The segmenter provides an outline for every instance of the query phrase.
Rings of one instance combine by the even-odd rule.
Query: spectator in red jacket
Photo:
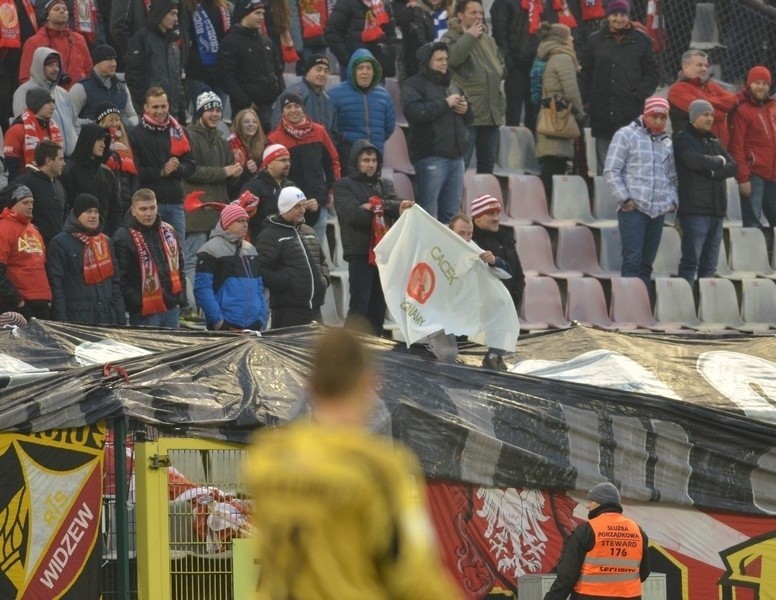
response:
[[[31,190],[22,184],[5,189],[0,216],[0,312],[11,311],[19,312],[27,319],[34,317],[49,320],[52,295],[46,273],[45,265],[46,253],[44,241],[39,231],[31,222],[34,201]]]
[[[776,102],[769,95],[772,79],[770,71],[765,66],[755,66],[749,72],[744,87],[738,95],[739,105],[730,122],[730,133],[729,150],[738,167],[736,177],[742,202],[741,208],[744,227],[760,227],[763,211],[771,227],[776,227]]]
[[[682,57],[682,67],[677,80],[669,89],[668,96],[670,107],[670,119],[674,137],[686,129],[689,122],[689,106],[695,99],[702,99],[708,101],[714,109],[714,120],[711,133],[720,139],[723,147],[727,148],[729,139],[727,116],[734,109],[737,103],[736,95],[726,90],[717,83],[710,81],[708,73],[708,57],[705,52],[698,50],[688,50]]]
[[[326,216],[326,208],[329,203],[329,192],[340,175],[340,163],[338,153],[324,125],[315,122],[305,114],[303,100],[300,94],[286,90],[277,101],[281,108],[281,119],[278,127],[267,136],[268,143],[284,145],[290,153],[291,161],[289,177],[303,192],[307,198],[306,204],[305,223],[314,228],[322,244],[325,240]]]
[[[91,71],[93,64],[86,41],[82,34],[71,30],[68,25],[69,13],[65,0],[48,0],[45,5],[44,12],[45,24],[37,32],[24,43],[19,73],[19,82],[24,84],[30,77],[30,69],[34,52],[38,47],[48,47],[58,52],[62,60],[62,69],[59,84],[67,90],[75,83],[87,77]]]

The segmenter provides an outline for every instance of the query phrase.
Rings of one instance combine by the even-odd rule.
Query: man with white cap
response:
[[[692,102],[689,107],[689,125],[674,139],[674,150],[678,182],[679,207],[678,214],[682,235],[682,252],[678,274],[694,286],[696,274],[700,278],[715,277],[723,229],[722,223],[727,209],[726,179],[736,174],[737,166],[732,156],[725,150],[720,141],[711,131],[714,120],[714,108],[707,100],[699,99]]]
[[[295,184],[288,177],[291,165],[290,153],[286,147],[280,144],[271,144],[264,149],[261,166],[256,178],[245,184],[243,191],[248,191],[259,198],[259,203],[255,214],[249,220],[249,237],[255,243],[267,217],[278,213],[278,197],[282,189]]]
[[[0,218],[0,312],[11,311],[19,312],[27,319],[34,317],[49,320],[52,295],[45,268],[46,252],[44,241],[39,231],[31,222],[34,202],[31,190],[26,185],[11,185],[3,191]]]
[[[641,600],[641,584],[650,574],[648,551],[648,537],[635,521],[624,517],[619,491],[612,483],[604,482],[592,487],[587,496],[588,522],[579,525],[567,540],[556,568],[557,578],[543,600],[566,600],[570,593],[572,600],[596,600],[602,598],[609,600]]]
[[[193,171],[183,182],[183,190],[185,196],[197,191],[203,192],[200,200],[204,203],[214,203],[227,204],[230,200],[229,188],[231,184],[237,185],[238,178],[242,173],[242,166],[236,161],[233,150],[218,128],[222,118],[222,101],[213,91],[205,90],[196,98],[195,105],[194,122],[186,128],[191,147],[191,157],[196,165]],[[186,258],[185,267],[189,293],[189,306],[195,312],[193,288],[197,254],[201,246],[207,242],[208,236],[218,221],[218,211],[204,209],[184,212],[186,225],[184,242]]]
[[[605,180],[618,206],[617,214],[622,248],[621,277],[639,277],[650,291],[652,268],[660,242],[665,214],[677,210],[677,178],[671,139],[665,131],[669,110],[668,102],[664,98],[653,96],[646,100],[642,116],[616,132],[609,147],[604,169]]]
[[[308,324],[314,321],[322,322],[321,311],[329,281],[329,270],[318,237],[313,229],[305,224],[306,196],[299,188],[291,186],[281,190],[278,199],[278,214],[268,217],[256,242],[261,270],[266,285],[269,290],[273,329]]]

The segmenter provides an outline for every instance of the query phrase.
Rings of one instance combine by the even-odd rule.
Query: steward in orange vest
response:
[[[571,593],[571,600],[641,600],[641,584],[650,574],[648,554],[648,537],[636,522],[623,516],[619,492],[613,484],[606,482],[594,486],[587,495],[588,521],[576,528],[568,539],[556,568],[557,578],[543,600],[565,600]]]

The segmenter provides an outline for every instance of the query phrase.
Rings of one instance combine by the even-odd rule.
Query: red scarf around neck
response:
[[[327,0],[299,0],[298,4],[302,28],[302,36],[304,40],[308,40],[318,37],[323,36],[328,19],[329,10]]]
[[[585,0],[579,4],[582,18],[585,21],[597,20],[605,17],[605,10],[603,4],[603,0]]]
[[[87,285],[95,285],[106,279],[114,276],[113,258],[110,251],[109,240],[105,234],[99,233],[95,235],[88,235],[82,232],[72,232],[73,236],[84,244],[83,255],[83,272],[84,280]]]
[[[300,124],[292,124],[284,117],[281,118],[281,123],[284,130],[291,136],[298,140],[300,140],[310,134],[313,129],[313,121],[306,116]]]
[[[368,8],[365,18],[364,28],[361,34],[361,41],[366,43],[379,41],[385,36],[381,26],[388,24],[391,21],[381,0],[361,0]]]
[[[188,153],[191,149],[189,141],[183,128],[174,117],[168,116],[167,120],[163,122],[158,122],[145,112],[142,117],[143,123],[147,128],[158,131],[169,130],[170,140],[171,144],[170,149],[171,156],[180,157]]]
[[[155,263],[141,231],[131,226],[128,230],[136,247],[141,274],[141,291],[142,295],[141,316],[147,316],[168,311],[165,301],[158,268]],[[171,292],[178,295],[182,290],[180,273],[179,246],[177,238],[173,229],[169,224],[162,222],[158,228],[158,232],[166,258],[171,280]]]
[[[1,21],[2,27],[2,35],[0,35],[0,48],[21,48],[22,44],[19,17],[14,0],[0,0],[0,13],[3,17]],[[35,6],[33,0],[22,0],[22,4],[26,14],[35,32],[38,28]]]
[[[60,129],[52,119],[48,120],[47,125],[42,125],[40,119],[26,107],[21,116],[24,132],[24,165],[30,164],[34,164],[34,151],[40,141],[46,140],[50,140],[62,145],[63,143],[63,137]]]

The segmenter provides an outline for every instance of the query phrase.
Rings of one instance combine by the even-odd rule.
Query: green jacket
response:
[[[448,65],[453,74],[453,80],[466,94],[474,110],[474,126],[498,126],[504,123],[505,107],[505,98],[501,88],[501,83],[504,76],[504,65],[502,57],[493,37],[484,32],[479,38],[463,32],[457,19],[450,19],[449,29],[442,39],[449,46]]]

